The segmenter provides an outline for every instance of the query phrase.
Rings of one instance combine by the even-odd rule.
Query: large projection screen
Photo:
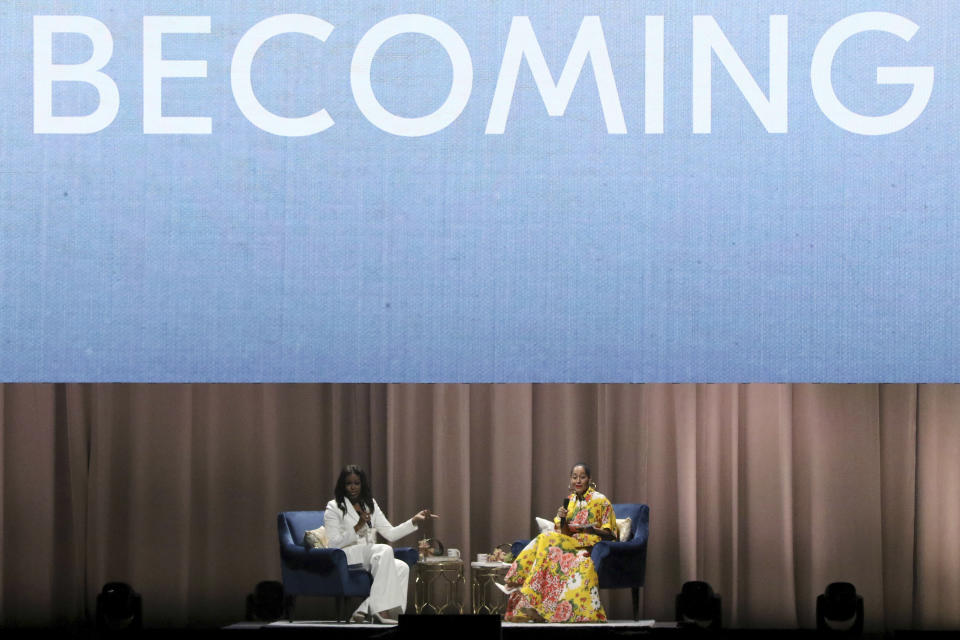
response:
[[[87,1],[0,3],[0,381],[596,381],[960,381],[958,238],[957,2],[748,1],[568,1]]]

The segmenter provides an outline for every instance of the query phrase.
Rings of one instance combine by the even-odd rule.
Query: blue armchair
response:
[[[372,582],[372,575],[360,565],[347,565],[346,555],[341,549],[319,548],[309,548],[303,545],[304,532],[324,525],[324,511],[290,511],[278,513],[278,526],[282,579],[285,593],[291,596],[285,615],[292,622],[295,595],[336,597],[337,621],[346,620],[344,600],[351,597],[365,598],[369,595]],[[408,547],[394,549],[394,556],[412,566],[416,563],[418,556],[416,550]]]
[[[644,586],[647,545],[649,530],[649,506],[642,504],[624,503],[613,505],[615,516],[619,519],[631,518],[631,531],[628,541],[616,542],[601,541],[592,548],[591,557],[598,575],[600,588],[632,588],[633,620],[639,620],[639,589]],[[511,547],[515,558],[530,541],[518,539]]]

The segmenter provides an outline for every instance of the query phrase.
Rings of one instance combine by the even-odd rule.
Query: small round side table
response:
[[[471,562],[471,580],[472,614],[491,614],[504,615],[506,611],[507,596],[495,586],[496,582],[503,583],[507,572],[511,565],[507,563],[495,562]]]
[[[415,567],[415,610],[417,614],[463,614],[462,591],[464,583],[464,565],[461,559],[438,556],[437,560],[430,559],[418,561]]]

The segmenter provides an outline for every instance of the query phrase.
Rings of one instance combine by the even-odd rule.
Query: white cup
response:
[[[478,553],[477,556],[477,562],[480,563],[484,563],[488,562],[489,555],[484,553]]]
[[[447,556],[450,558],[454,558],[459,559],[461,556],[459,549],[451,548],[447,550]]]

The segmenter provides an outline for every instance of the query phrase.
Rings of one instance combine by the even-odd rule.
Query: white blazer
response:
[[[326,506],[324,520],[324,524],[329,547],[344,549],[349,565],[362,562],[363,552],[362,545],[376,543],[376,533],[391,542],[411,534],[419,528],[410,519],[397,526],[391,525],[375,501],[370,526],[357,532],[354,528],[360,520],[359,515],[347,499],[346,502],[346,513],[342,512],[335,500],[330,500]]]

